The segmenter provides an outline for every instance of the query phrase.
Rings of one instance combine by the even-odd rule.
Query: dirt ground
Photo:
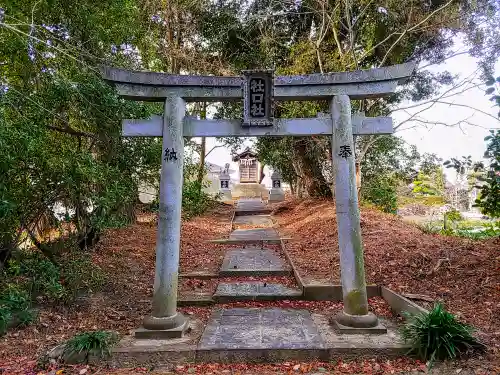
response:
[[[400,293],[424,294],[436,301],[443,301],[448,309],[460,318],[478,329],[480,337],[490,346],[492,352],[498,357],[500,349],[500,238],[478,241],[455,237],[424,233],[415,226],[407,223],[396,216],[369,209],[361,208],[361,225],[363,238],[366,276],[368,283],[386,286]],[[275,210],[275,216],[279,222],[281,231],[293,238],[286,245],[286,249],[306,280],[335,283],[340,283],[340,275],[335,207],[333,202],[324,200],[287,201]]]
[[[55,367],[39,372],[34,370],[38,356],[79,332],[93,330],[113,330],[124,336],[139,327],[144,316],[150,312],[154,271],[156,224],[153,215],[144,215],[136,224],[117,230],[109,230],[92,253],[93,261],[107,273],[107,283],[102,291],[79,300],[70,306],[40,306],[38,321],[23,329],[12,330],[0,339],[0,374],[38,374],[42,375],[81,374],[136,374],[145,373],[160,374],[183,373],[208,374],[270,374],[309,373],[320,372],[334,374],[415,374],[424,372],[425,364],[404,357],[388,361],[364,360],[349,362],[318,363],[287,363],[258,366],[244,364],[222,365],[211,364],[182,366],[171,372],[148,368],[124,369],[111,369],[81,366]],[[498,288],[498,242],[475,242],[438,236],[424,235],[419,230],[392,217],[375,211],[363,210],[362,223],[366,254],[366,266],[369,282],[385,285],[401,292],[424,293],[435,298],[443,298],[450,309],[482,330],[491,346],[497,345],[500,334],[498,326],[499,297]],[[338,282],[338,265],[334,208],[331,202],[322,201],[288,202],[281,205],[276,216],[282,228],[289,232],[295,240],[289,243],[287,248],[303,274],[313,278]],[[196,271],[217,272],[227,246],[205,242],[210,239],[226,237],[230,232],[231,207],[222,205],[207,214],[183,223],[181,243],[181,273]],[[276,302],[239,302],[217,307],[251,307],[274,306],[334,312],[342,308],[342,303],[325,301],[280,301]],[[198,280],[180,279],[180,293],[196,289],[212,291],[220,280]],[[178,309],[188,315],[193,315],[206,323],[212,311],[212,307],[186,307]],[[391,313],[383,299],[370,299],[370,308],[379,316],[391,317]],[[428,274],[445,255],[449,260],[432,273]],[[440,374],[458,374],[456,365],[451,370]],[[494,374],[487,370],[476,374]]]
[[[98,330],[113,330],[124,336],[140,326],[144,316],[150,312],[155,266],[156,223],[154,215],[143,215],[138,218],[137,223],[121,229],[108,230],[92,252],[92,261],[106,273],[106,284],[101,292],[78,300],[70,306],[39,306],[38,319],[35,323],[23,329],[10,330],[6,335],[0,338],[0,374],[28,373],[18,366],[32,367],[39,356],[50,348],[82,331]],[[218,269],[224,255],[224,246],[206,242],[211,239],[225,237],[230,233],[230,223],[233,211],[232,206],[220,205],[204,215],[182,223],[180,264],[181,272],[185,272],[205,270],[214,272]],[[198,309],[187,307],[179,310],[197,315]],[[207,313],[202,309],[198,311],[202,319]],[[9,371],[11,362],[18,363]]]

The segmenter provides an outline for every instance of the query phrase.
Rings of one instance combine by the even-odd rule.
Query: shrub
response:
[[[26,289],[19,285],[13,284],[7,284],[0,294],[0,334],[4,334],[9,327],[14,327],[27,325],[34,321],[36,317],[36,313],[31,307],[31,297]]]
[[[422,196],[418,195],[416,196],[410,196],[412,197],[404,196],[398,196],[398,202],[400,206],[404,206],[410,204],[421,204],[427,206],[442,206],[447,202],[443,196]]]
[[[14,254],[14,258],[9,262],[6,272],[10,277],[21,276],[27,280],[27,288],[34,297],[40,296],[49,301],[70,303],[82,292],[95,291],[102,287],[104,280],[103,271],[94,265],[91,261],[88,253],[84,253],[77,251],[70,252],[57,260],[58,264],[54,263],[38,251],[19,251]]]
[[[412,316],[408,316],[408,321],[403,327],[401,331],[403,339],[412,346],[410,351],[421,359],[428,361],[432,364],[436,360],[453,359],[474,350],[482,351],[486,347],[481,343],[473,336],[473,329],[469,326],[458,321],[453,314],[446,311],[442,305],[437,303],[430,312],[417,314]]]
[[[483,230],[479,231],[474,231],[466,229],[457,229],[456,234],[457,236],[466,238],[474,240],[480,240],[498,237],[500,236],[500,221],[495,222],[483,224]]]
[[[445,220],[448,220],[454,222],[463,220],[463,218],[461,214],[458,210],[454,209],[450,209],[444,214],[445,216]]]
[[[70,252],[57,260],[57,264],[47,258],[40,251],[20,250],[13,253],[13,257],[9,261],[2,274],[2,282],[7,286],[0,291],[0,334],[4,333],[10,327],[30,324],[36,317],[35,311],[31,308],[33,301],[42,302],[55,302],[70,303],[83,293],[99,290],[104,282],[104,275],[101,269],[92,264],[88,254],[76,251]]]
[[[104,283],[104,275],[103,271],[92,263],[88,255],[89,254],[75,252],[62,259],[60,264],[61,274],[60,282],[64,290],[62,300],[67,303],[74,301],[80,294],[89,292],[91,293],[100,290]]]
[[[487,215],[493,218],[500,217],[500,130],[490,130],[490,135],[485,138],[488,143],[484,158],[489,159],[489,166],[486,170],[484,176],[479,177],[480,185],[476,187],[480,188],[480,194],[475,203],[481,209],[482,213]],[[498,95],[496,95],[497,104],[500,100]]]
[[[68,358],[75,355],[79,355],[83,354],[84,356],[83,360],[87,362],[90,354],[98,355],[101,357],[109,356],[112,346],[117,342],[117,336],[111,332],[105,331],[94,331],[90,332],[84,332],[76,335],[66,343],[64,351],[64,358]]]
[[[38,251],[20,251],[14,254],[16,260],[15,262],[19,264],[20,275],[29,278],[30,282],[30,290],[34,297],[41,295],[50,300],[57,301],[63,299],[65,292],[64,288],[60,282],[60,270],[58,266]],[[11,263],[6,271],[12,273]]]
[[[423,222],[425,223],[420,223],[415,225],[423,232],[427,234],[435,234],[439,232],[440,230],[440,228],[436,226],[433,222]]]
[[[185,219],[188,219],[195,216],[201,215],[215,204],[216,198],[204,191],[203,188],[208,187],[209,182],[205,181],[201,184],[197,181],[184,179],[182,197],[182,214]],[[142,207],[145,212],[157,213],[159,209],[159,201],[157,196],[151,203],[145,204]]]
[[[390,213],[396,213],[397,209],[397,197],[395,185],[391,184],[391,179],[389,178],[380,177],[362,186],[361,191],[361,195],[363,200],[370,203],[374,204],[378,208],[385,212]]]
[[[200,183],[196,181],[185,180],[184,179],[182,202],[183,217],[188,218],[200,215],[206,211],[215,204],[215,201],[211,195],[206,193],[202,188],[205,187],[204,182],[201,186]]]

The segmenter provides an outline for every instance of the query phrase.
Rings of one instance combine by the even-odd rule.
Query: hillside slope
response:
[[[500,331],[498,323],[500,319],[500,238],[483,241],[476,241],[450,236],[426,234],[416,227],[403,221],[396,216],[369,209],[361,208],[361,223],[365,255],[365,269],[368,283],[386,286],[401,293],[420,293],[445,302],[447,308],[466,321],[484,331],[485,336],[498,350],[500,342]],[[340,283],[340,275],[335,207],[333,201],[319,200],[295,200],[285,202],[276,208],[275,213],[282,231],[293,238],[286,246],[290,255],[306,280],[315,282]]]

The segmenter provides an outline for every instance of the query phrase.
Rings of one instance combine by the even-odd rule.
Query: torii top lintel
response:
[[[128,99],[144,101],[162,101],[169,96],[178,96],[189,102],[198,101],[224,101],[239,100],[243,98],[242,85],[242,77],[199,76],[195,75],[175,75],[155,72],[135,71],[109,67],[101,67],[101,73],[104,79],[114,84],[120,95]],[[278,76],[274,78],[274,100],[309,100],[326,99],[334,95],[347,94],[353,99],[360,99],[386,96],[394,92],[398,84],[402,83],[411,75],[415,68],[415,62],[408,63],[373,69],[348,72],[286,76]]]

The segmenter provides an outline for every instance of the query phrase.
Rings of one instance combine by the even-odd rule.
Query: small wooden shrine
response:
[[[240,183],[260,183],[260,170],[261,166],[257,158],[257,154],[247,147],[244,151],[232,158],[234,162],[238,162],[239,166],[239,175]]]

